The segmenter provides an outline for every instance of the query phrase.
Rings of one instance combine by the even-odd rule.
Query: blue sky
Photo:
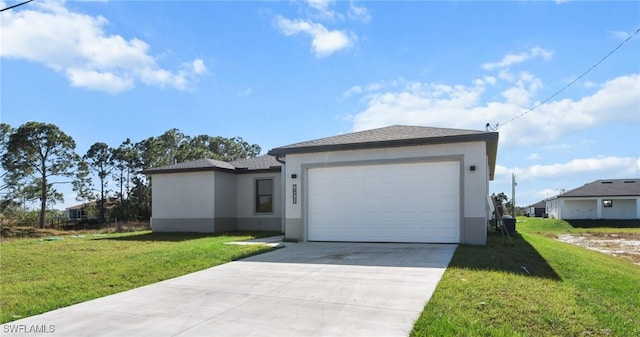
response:
[[[255,1],[37,1],[0,13],[0,120],[16,127],[30,120],[53,123],[73,137],[82,156],[94,142],[104,142],[115,148],[128,137],[136,142],[175,127],[188,135],[239,136],[262,147],[264,153],[273,147],[344,133],[397,124],[484,130],[486,123],[499,124],[500,140],[495,180],[491,184],[491,192],[511,192],[511,173],[517,174],[517,204],[525,206],[557,193],[559,189],[572,189],[597,179],[640,177],[640,33],[633,37],[583,78],[535,110],[512,120],[566,86],[640,28],[640,2],[527,1],[507,2]],[[68,190],[62,208],[77,203]],[[0,1],[2,9],[18,2]]]

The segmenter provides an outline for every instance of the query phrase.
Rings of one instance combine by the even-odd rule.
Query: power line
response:
[[[2,12],[16,7],[21,6],[30,2],[35,1],[33,0],[29,0],[18,4],[16,4],[12,6],[10,6],[0,10],[0,12]]]
[[[536,109],[554,98],[561,93],[574,84],[598,66],[605,60],[620,48],[627,42],[640,32],[640,27],[612,50],[593,65],[575,79],[547,98],[531,108],[512,118],[504,122],[500,123],[496,125],[496,130],[499,125],[503,125],[522,117],[528,113]]]

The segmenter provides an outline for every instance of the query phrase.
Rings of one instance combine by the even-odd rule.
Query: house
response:
[[[620,179],[598,180],[548,199],[546,201],[546,210],[550,217],[560,219],[640,219],[640,178],[634,179]]]
[[[78,204],[80,205],[76,205],[66,208],[64,212],[63,212],[69,220],[76,221],[83,219],[86,219],[87,217],[85,210],[86,206],[85,204]]]
[[[92,201],[76,205],[66,208],[63,212],[67,219],[73,221],[78,221],[90,218],[92,211],[97,214],[98,205],[99,201],[93,199]],[[120,200],[117,198],[110,197],[105,200],[104,207],[108,210],[120,204]]]
[[[152,230],[157,231],[179,230],[216,232],[237,229],[266,229],[283,231],[287,240],[304,241],[419,242],[485,244],[489,212],[487,201],[489,180],[493,180],[497,153],[498,133],[480,131],[397,125],[382,128],[340,135],[274,148],[266,156],[258,157],[259,167],[245,163],[251,159],[227,163],[206,159],[143,171],[152,177]]]
[[[144,170],[144,174],[151,176],[152,196],[152,210],[151,227],[153,231],[162,232],[182,231],[197,232],[222,232],[238,230],[267,230],[282,231],[282,215],[281,164],[271,156],[265,155],[257,157],[227,162],[209,159],[203,159]]]
[[[543,217],[546,213],[546,202],[543,200],[528,206],[527,207],[528,216],[533,217]]]

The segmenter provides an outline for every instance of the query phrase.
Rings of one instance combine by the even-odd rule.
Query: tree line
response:
[[[248,143],[239,137],[227,138],[217,136],[201,135],[193,137],[184,134],[174,127],[157,137],[151,137],[135,143],[128,138],[115,148],[103,142],[96,142],[83,154],[77,154],[75,141],[54,124],[30,121],[16,128],[0,122],[0,159],[2,168],[1,177],[3,182],[0,188],[0,213],[5,217],[24,212],[26,203],[39,202],[39,227],[44,228],[47,208],[64,201],[64,197],[55,187],[60,184],[71,184],[78,201],[95,201],[98,211],[97,220],[100,224],[105,222],[106,202],[111,198],[118,200],[116,211],[121,221],[138,220],[147,220],[151,213],[150,180],[139,172],[144,169],[204,158],[226,161],[258,156],[261,151],[260,145]],[[116,188],[112,191],[110,182],[115,183]]]

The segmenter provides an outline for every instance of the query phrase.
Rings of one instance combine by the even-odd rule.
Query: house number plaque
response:
[[[297,204],[297,184],[293,184],[292,187],[292,202],[293,204]]]

